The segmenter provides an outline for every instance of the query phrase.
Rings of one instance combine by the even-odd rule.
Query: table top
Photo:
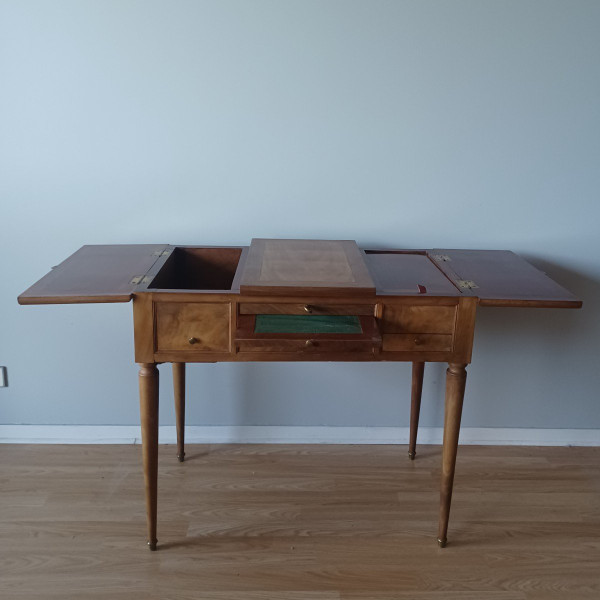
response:
[[[205,269],[210,276],[206,283],[195,272],[193,293],[211,293],[216,291],[209,280],[219,281],[219,292],[245,295],[299,295],[336,297],[340,295],[477,297],[481,306],[511,306],[579,308],[582,303],[577,297],[519,256],[509,251],[493,250],[362,250],[351,240],[267,240],[257,239],[249,247],[223,248],[202,246],[182,247],[163,244],[123,245],[88,245],[81,248],[18,297],[19,304],[34,304],[106,302],[127,302],[136,294],[161,291],[184,291],[186,278],[176,277],[177,288],[153,287],[154,283],[169,279],[158,275],[162,273]],[[228,290],[221,289],[228,278],[233,282]],[[218,277],[220,271],[228,271],[227,277]]]

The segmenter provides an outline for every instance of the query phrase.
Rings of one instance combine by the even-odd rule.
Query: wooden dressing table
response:
[[[127,302],[133,298],[135,359],[140,365],[139,385],[149,549],[157,549],[158,363],[173,362],[173,372],[179,461],[184,460],[185,363],[233,361],[411,361],[413,365],[409,457],[414,460],[425,362],[447,362],[447,371],[438,544],[445,547],[466,376],[466,366],[470,363],[477,306],[580,308],[581,301],[517,255],[507,251],[439,250],[360,250],[354,241],[280,240],[254,239],[249,247],[224,247],[149,245],[84,246],[18,297],[19,304]]]

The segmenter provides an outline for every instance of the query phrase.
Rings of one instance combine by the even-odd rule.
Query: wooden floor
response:
[[[248,445],[188,446],[186,463],[178,464],[173,446],[160,447],[159,486],[159,551],[152,553],[146,549],[140,446],[70,446],[0,445],[0,598],[135,600],[139,599],[292,600],[308,599],[573,600],[600,598],[600,448],[460,447],[448,547],[442,550],[436,543],[440,446],[421,446],[415,462],[408,461],[406,446],[342,446]]]

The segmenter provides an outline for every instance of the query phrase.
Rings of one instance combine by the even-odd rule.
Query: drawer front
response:
[[[158,351],[182,351],[215,352],[230,352],[230,325],[231,303],[190,303],[158,302],[156,306],[156,345]]]
[[[444,334],[451,335],[454,330],[456,318],[456,306],[439,306],[389,305],[385,304],[382,321],[382,333],[387,334],[403,334],[407,333],[430,334]]]
[[[375,352],[375,347],[373,341],[363,340],[323,340],[307,338],[305,339],[272,339],[238,340],[237,342],[240,352],[246,352],[250,351],[259,352],[284,352],[300,353],[307,355],[327,353],[368,352]]]
[[[452,335],[442,334],[414,334],[383,334],[382,339],[382,347],[383,351],[399,352],[400,351],[431,351],[448,352],[452,350]]]
[[[374,315],[375,309],[375,304],[348,304],[344,305],[336,304],[316,303],[312,304],[294,303],[240,303],[239,308],[240,314],[282,314],[303,315],[307,314],[322,315],[354,315],[358,316],[367,315]]]

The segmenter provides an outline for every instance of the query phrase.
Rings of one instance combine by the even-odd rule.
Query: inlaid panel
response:
[[[304,240],[252,239],[240,286],[241,293],[254,294],[273,294],[278,295],[295,293],[325,295],[338,295],[347,293],[375,295],[375,286],[365,263],[363,255],[354,241],[348,240]]]

